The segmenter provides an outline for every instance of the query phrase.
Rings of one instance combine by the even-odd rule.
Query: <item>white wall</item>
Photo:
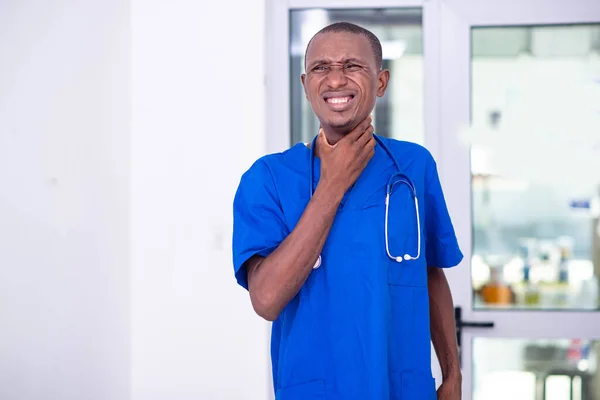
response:
[[[269,364],[267,345],[267,325],[254,315],[246,292],[235,284],[231,259],[232,198],[241,174],[265,150],[264,113],[264,0],[209,2],[182,0],[175,2],[132,0],[133,95],[132,118],[132,276],[132,379],[134,400],[172,399],[235,400],[267,399]]]
[[[235,284],[230,252],[232,198],[241,173],[265,151],[264,113],[264,0],[209,3],[188,0],[175,2],[106,0],[101,2],[3,0],[0,9],[0,400],[242,399],[269,398],[268,326],[252,312],[247,293]]]
[[[2,0],[0,4],[0,399],[5,400],[108,400],[127,399],[129,391],[128,345],[129,317],[128,228],[129,153],[128,128],[128,3],[116,0],[90,2],[27,0]]]

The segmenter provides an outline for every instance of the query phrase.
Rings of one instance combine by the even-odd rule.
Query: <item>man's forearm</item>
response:
[[[254,309],[259,315],[268,320],[275,320],[287,304],[298,292],[312,271],[313,267],[321,252],[332,225],[343,194],[340,189],[319,185],[295,228],[271,255],[264,259],[250,259],[248,266],[248,276],[250,296]]]
[[[460,365],[459,360],[453,302],[448,282],[442,269],[431,266],[428,270],[428,279],[430,310],[430,316],[431,334],[433,345],[439,361],[444,380],[451,379],[461,379]]]

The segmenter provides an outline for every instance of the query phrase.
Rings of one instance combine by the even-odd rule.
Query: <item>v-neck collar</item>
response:
[[[354,188],[347,204],[347,208],[356,209],[362,209],[374,193],[378,191],[387,184],[389,174],[388,171],[391,168],[395,168],[393,161],[379,143],[375,147],[375,153],[355,183]],[[385,200],[382,196],[382,205]]]
[[[395,166],[393,161],[378,142],[375,147],[375,153],[359,177],[354,184],[345,194],[342,202],[345,209],[359,209],[364,207],[374,193],[378,191],[387,184],[387,180],[389,175],[394,172]],[[310,158],[311,151],[307,144],[300,142],[293,146],[292,151],[297,152],[302,164],[301,170],[307,174],[307,180],[310,169],[310,162],[314,162],[314,166],[313,193],[318,184],[320,177],[320,158],[315,156],[313,161]],[[381,201],[384,202],[386,198],[382,197]],[[380,139],[385,140],[385,138]]]

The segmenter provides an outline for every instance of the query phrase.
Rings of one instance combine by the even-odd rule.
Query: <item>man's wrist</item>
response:
[[[458,369],[452,369],[442,374],[444,375],[443,376],[443,381],[452,381],[458,383],[462,383],[462,372]]]
[[[315,192],[315,196],[321,196],[329,202],[333,202],[335,204],[339,205],[341,202],[345,193],[345,191],[337,185],[325,181],[321,181],[317,186],[317,188]]]

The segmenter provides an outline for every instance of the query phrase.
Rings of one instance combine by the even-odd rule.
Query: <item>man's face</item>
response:
[[[367,38],[362,35],[342,32],[320,34],[314,37],[307,51],[305,64],[307,73],[302,75],[302,80],[307,98],[322,127],[343,134],[348,133],[369,115],[375,106],[376,98],[384,95],[389,78],[389,71],[380,71],[375,59],[374,53]]]

